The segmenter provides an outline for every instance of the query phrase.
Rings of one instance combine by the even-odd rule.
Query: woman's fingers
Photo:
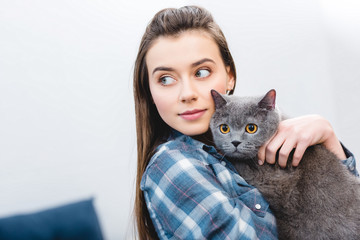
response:
[[[277,152],[281,147],[283,144],[285,139],[277,134],[268,144],[266,148],[265,155],[266,153],[266,162],[270,163],[268,164],[273,164],[276,162],[276,158]]]
[[[341,159],[345,159],[346,157],[341,145],[328,121],[322,117],[317,115],[309,115],[296,118],[285,120],[280,123],[277,131],[272,138],[265,143],[259,150],[258,156],[260,165],[265,161],[273,165],[277,161],[281,167],[285,167],[287,163],[290,153],[294,150],[292,166],[297,166],[301,160],[304,153],[309,146],[317,144],[322,144],[329,150],[336,154]],[[278,160],[276,158],[278,152]]]
[[[273,140],[276,136],[276,134],[274,134],[271,139],[270,139],[261,146],[258,151],[258,156],[259,164],[262,165],[265,161],[271,164],[274,164],[275,162],[276,152],[277,150],[275,146],[275,148],[276,150],[274,154],[270,148],[274,148],[274,146],[271,146],[269,149],[269,143],[273,141]],[[272,155],[273,157],[273,158],[271,157]],[[281,147],[281,144],[280,145]]]
[[[289,139],[291,140],[286,140],[282,146],[281,147],[279,151],[278,158],[278,163],[281,167],[285,168],[287,164],[288,159],[291,152],[294,149],[296,142],[292,140],[294,139]]]
[[[261,147],[258,156],[262,163],[265,161],[271,164],[275,164],[276,160],[281,167],[286,167],[287,163],[290,153],[294,150],[293,160],[292,165],[297,167],[307,147],[314,144],[322,142],[318,140],[323,136],[319,130],[318,124],[314,124],[319,121],[317,116],[307,116],[305,117],[295,118],[286,120],[280,123],[278,130],[274,136]]]
[[[293,156],[292,165],[295,167],[297,167],[299,164],[308,146],[307,144],[298,144],[295,149],[294,155]]]

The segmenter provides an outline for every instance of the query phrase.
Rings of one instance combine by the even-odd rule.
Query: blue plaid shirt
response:
[[[177,133],[169,141],[159,146],[147,167],[142,179],[141,188],[144,193],[150,216],[160,239],[273,239],[277,239],[277,232],[275,218],[270,209],[268,204],[258,190],[246,183],[244,179],[238,174],[231,163],[218,154],[214,147],[210,147],[188,136]],[[344,162],[356,175],[355,160],[352,156]]]

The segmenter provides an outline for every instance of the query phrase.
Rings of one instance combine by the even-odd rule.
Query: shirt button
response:
[[[261,209],[261,205],[260,204],[256,204],[255,207],[258,211],[259,210]]]
[[[221,164],[224,166],[226,166],[226,162],[225,161],[221,161]]]
[[[350,167],[350,171],[354,171],[355,167],[353,165],[351,166]]]

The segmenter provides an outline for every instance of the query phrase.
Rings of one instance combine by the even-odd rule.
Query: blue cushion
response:
[[[91,199],[82,201],[42,211],[30,214],[12,216],[0,219],[0,240],[50,240],[54,239],[59,240],[102,240],[103,238],[100,226],[93,204],[93,199]]]

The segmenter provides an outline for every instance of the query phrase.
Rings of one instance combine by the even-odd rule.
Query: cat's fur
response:
[[[282,117],[275,106],[275,90],[271,90],[263,97],[239,97],[222,95],[212,90],[216,110],[211,120],[210,126],[216,147],[231,161],[241,176],[250,184],[258,188],[268,202],[277,220],[279,239],[360,239],[360,181],[350,173],[337,157],[321,145],[312,146],[307,149],[298,167],[291,167],[291,156],[285,169],[280,168],[277,164],[271,165],[266,163],[260,167],[257,162],[257,155],[259,147],[275,133]],[[245,126],[250,123],[258,125],[258,129],[254,134],[250,134],[245,131]],[[231,128],[228,134],[221,133],[219,128],[221,124],[226,124]]]

